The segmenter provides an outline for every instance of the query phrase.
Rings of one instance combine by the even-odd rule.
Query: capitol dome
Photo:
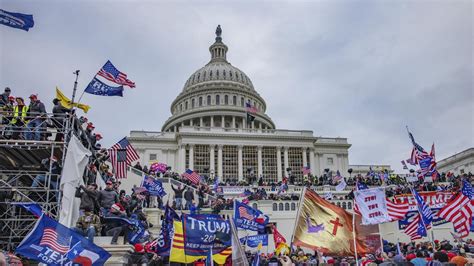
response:
[[[249,77],[242,71],[236,67],[232,66],[227,60],[227,54],[228,48],[222,41],[222,30],[218,25],[215,41],[209,48],[211,55],[211,60],[203,67],[194,72],[187,80],[182,91],[173,102],[171,105],[171,110],[172,116],[163,124],[162,131],[175,132],[182,126],[217,127],[232,129],[240,128],[271,129],[275,128],[273,121],[265,114],[266,108],[266,104],[264,100],[256,91]],[[257,112],[251,114],[255,119],[249,119],[246,106],[249,104],[255,108]]]

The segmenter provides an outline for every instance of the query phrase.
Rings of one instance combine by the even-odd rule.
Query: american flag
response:
[[[337,169],[336,174],[333,178],[333,182],[336,182],[342,179],[343,177],[341,175],[339,169],[338,171]]]
[[[47,246],[56,251],[62,254],[64,254],[68,252],[70,248],[69,245],[70,245],[70,241],[63,237],[59,235],[58,234],[55,229],[51,228],[45,228],[43,234],[43,235],[40,241],[40,245],[43,246],[43,245]]]
[[[470,183],[464,180],[463,185],[462,191],[452,200],[444,207],[439,211],[438,216],[443,218],[453,223],[455,231],[460,234],[460,237],[465,237],[469,235],[472,220],[473,208],[471,201],[473,194],[472,187]]]
[[[429,206],[425,203],[423,199],[417,192],[417,191],[412,188],[412,193],[416,200],[418,211],[421,214],[424,225],[426,226],[430,225],[433,218],[433,214]]]
[[[115,171],[115,178],[126,178],[127,165],[131,165],[131,163],[139,159],[139,155],[133,147],[125,137],[109,149],[110,160],[112,164],[112,166]]]
[[[424,159],[430,156],[418,143],[416,143],[414,138],[411,132],[408,131],[408,134],[413,146],[412,152],[409,161],[409,163],[414,165],[418,164],[420,160]]]
[[[124,85],[133,88],[135,87],[135,83],[128,79],[126,74],[117,70],[113,64],[108,60],[105,64],[100,70],[97,74],[98,75],[105,78],[106,79],[120,85]]]
[[[308,166],[304,166],[306,167],[302,167],[301,170],[304,176],[305,175],[309,175],[311,171],[310,167]]]
[[[386,201],[388,212],[389,216],[391,217],[392,221],[399,220],[403,219],[406,215],[409,210],[409,204],[408,202],[404,203],[395,203],[391,201],[387,198]]]
[[[409,224],[405,229],[404,232],[410,237],[411,241],[418,240],[416,239],[420,239],[424,236],[427,236],[427,233],[423,224],[420,219],[420,215],[418,213],[416,216]],[[432,225],[427,225],[426,229],[430,229]]]
[[[259,111],[257,109],[254,105],[253,107],[250,102],[247,102],[246,105],[246,110],[248,113],[255,114]]]
[[[246,207],[242,206],[241,205],[238,209],[239,213],[239,216],[242,218],[249,220],[253,220],[254,218],[255,217],[251,214],[249,212]]]
[[[191,169],[187,169],[183,174],[182,176],[189,180],[193,183],[195,184],[199,184],[200,180],[200,175],[192,170]]]

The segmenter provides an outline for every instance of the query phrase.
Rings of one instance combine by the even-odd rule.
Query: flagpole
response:
[[[302,208],[301,204],[307,188],[305,185],[304,188],[301,193],[299,202],[297,214],[295,222],[294,227],[291,238],[290,247],[290,253],[293,246],[294,237],[296,229],[296,227],[299,221],[299,218],[300,212]],[[274,244],[276,244],[275,242]],[[275,247],[276,249],[276,246]]]
[[[355,212],[356,211],[352,210],[352,216],[353,236],[354,252],[356,263],[356,265],[359,265],[359,261],[357,253],[356,235],[355,218]],[[355,201],[353,198],[353,202],[352,206],[355,206]]]
[[[72,97],[71,100],[72,109],[74,106],[74,101],[76,93],[78,81],[78,78],[80,70],[76,70],[77,71],[73,72],[74,76],[75,74],[76,76],[74,84]]]

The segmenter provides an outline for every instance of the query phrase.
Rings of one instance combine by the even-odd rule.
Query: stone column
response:
[[[203,117],[200,117],[199,124],[200,122],[199,126],[202,127],[204,126]]]
[[[235,128],[236,126],[236,121],[235,116],[232,116],[232,128]]]
[[[209,168],[210,172],[214,172],[215,174],[215,160],[214,162],[215,154],[215,145],[210,145],[210,164]]]
[[[194,144],[191,144],[189,147],[189,169],[195,170],[194,169]]]
[[[307,157],[307,148],[305,147],[303,147],[302,155],[303,161],[302,159],[303,163],[303,167],[304,167],[308,166]]]
[[[222,116],[221,119],[221,127],[224,128],[225,128],[225,116]]]
[[[246,119],[244,116],[242,119],[242,128],[245,129],[247,125],[246,124]]]
[[[285,176],[289,177],[288,176],[288,174],[286,170],[289,166],[288,153],[288,147],[284,147],[284,170]]]
[[[183,144],[182,143],[179,147],[178,158],[179,156],[178,167],[179,167],[178,170],[179,173],[183,173],[185,170],[185,154],[186,156],[185,145]]]
[[[240,145],[238,147],[238,180],[241,181],[243,180],[243,155],[242,151],[243,147],[244,146]]]
[[[194,126],[193,121],[193,119],[190,119],[190,126]]]
[[[221,181],[222,179],[223,181],[223,145],[218,145],[218,175]]]
[[[315,159],[314,149],[310,148],[310,168],[311,174],[315,175],[316,174],[316,170]]]
[[[251,122],[251,128],[254,129],[255,129],[255,120]]]
[[[281,147],[277,147],[277,156],[276,154],[277,158],[277,181],[282,181],[282,173],[281,156]]]
[[[258,154],[258,163],[257,178],[258,181],[258,177],[259,179],[262,174],[263,176],[263,171],[262,154],[262,146],[258,146],[257,148]]]
[[[177,127],[178,126],[174,125],[173,130],[173,132],[177,132]]]
[[[262,124],[263,123],[259,122],[259,127],[260,131],[262,128]]]
[[[210,116],[210,126],[211,128],[214,127],[214,117],[212,116]]]

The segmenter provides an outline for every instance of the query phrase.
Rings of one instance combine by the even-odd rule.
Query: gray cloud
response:
[[[108,59],[137,83],[137,89],[127,89],[123,98],[112,98],[84,95],[83,101],[94,107],[88,115],[106,139],[103,144],[110,145],[134,129],[159,130],[170,114],[169,105],[182,89],[187,78],[209,60],[208,46],[213,42],[215,25],[222,24],[224,41],[229,47],[228,60],[247,73],[258,91],[267,101],[267,111],[279,128],[314,130],[315,135],[347,137],[353,145],[350,151],[350,162],[354,164],[387,163],[400,170],[400,160],[408,158],[410,147],[404,125],[409,125],[418,141],[427,149],[435,141],[439,159],[474,145],[472,1],[365,1],[265,2],[243,1],[212,2],[96,1],[19,1],[7,0],[2,2],[2,9],[34,14],[36,25],[29,33],[0,26],[0,86],[11,86],[15,95],[27,96],[35,91],[49,105],[56,85],[68,94],[72,92],[73,70],[81,69],[79,89],[83,90],[97,70]]]

